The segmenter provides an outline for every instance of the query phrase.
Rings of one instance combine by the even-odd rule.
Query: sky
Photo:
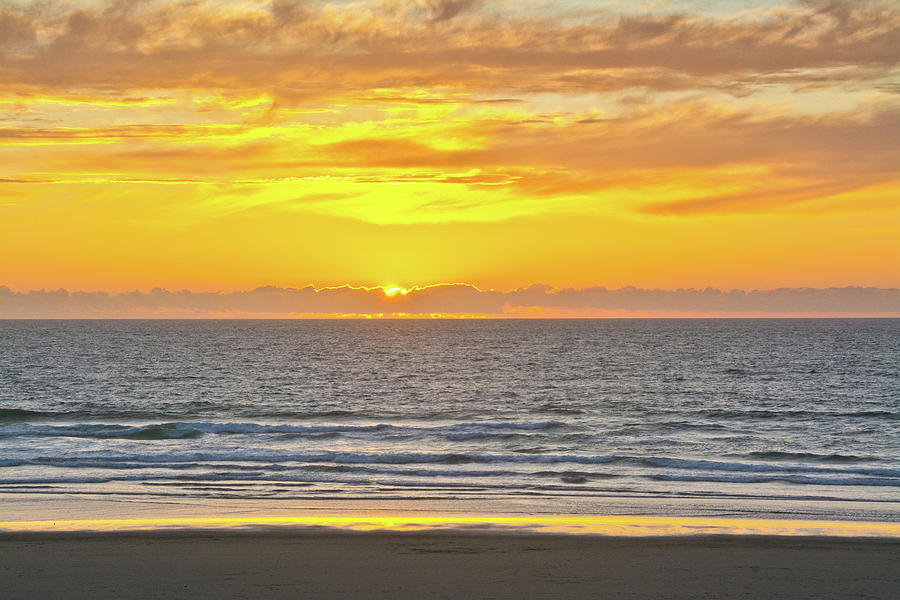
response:
[[[900,3],[890,0],[722,1],[300,0],[60,0],[56,2],[0,0],[0,286],[0,300],[42,289],[117,294],[158,289],[230,294],[268,286],[296,290],[333,288],[385,290],[463,289],[506,294],[538,284],[552,290],[711,288],[725,290],[900,288]]]

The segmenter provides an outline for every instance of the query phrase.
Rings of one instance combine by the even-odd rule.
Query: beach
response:
[[[896,403],[898,320],[524,322],[386,322],[198,321],[2,322],[4,339],[11,349],[0,360],[11,384],[0,387],[0,596],[16,599],[45,598],[897,598],[900,594],[900,421]]]
[[[219,598],[516,598],[896,598],[900,586],[900,540],[822,537],[716,536],[630,538],[626,537],[441,533],[363,533],[291,531],[194,531],[171,532],[41,533],[5,533],[0,536],[0,573],[6,598]]]

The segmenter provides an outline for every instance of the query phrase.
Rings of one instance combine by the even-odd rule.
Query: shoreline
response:
[[[601,596],[639,598],[778,598],[809,597],[838,599],[850,597],[893,598],[900,587],[900,539],[768,536],[712,536],[642,537],[534,534],[432,532],[214,531],[185,531],[0,533],[0,573],[9,598],[174,598],[213,597],[284,598],[313,597],[327,600],[341,598],[596,598]]]
[[[0,522],[0,538],[13,534],[51,535],[104,533],[165,534],[176,532],[191,534],[268,533],[290,535],[303,535],[311,533],[334,535],[362,533],[400,533],[460,535],[465,534],[500,536],[531,535],[555,535],[567,537],[655,538],[730,537],[766,537],[900,540],[900,523],[890,522],[659,516],[570,514],[566,515],[514,515],[491,513],[418,513],[400,512],[381,514],[366,512],[337,512],[315,513],[302,511],[297,514],[276,516],[149,517],[137,518],[12,520]]]

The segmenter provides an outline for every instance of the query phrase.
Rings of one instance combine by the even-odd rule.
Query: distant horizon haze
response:
[[[471,284],[455,283],[403,288],[395,286],[356,287],[352,286],[318,287],[310,285],[299,288],[264,286],[245,291],[221,292],[170,291],[162,288],[119,293],[70,291],[64,289],[17,291],[0,285],[0,318],[209,318],[396,317],[593,318],[628,317],[798,317],[867,316],[900,317],[900,289],[850,286],[841,288],[782,288],[766,290],[720,290],[715,288],[666,290],[629,287],[610,289],[600,286],[560,289],[538,284],[506,291],[483,289]]]

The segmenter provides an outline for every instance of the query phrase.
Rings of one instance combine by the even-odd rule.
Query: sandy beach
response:
[[[5,598],[236,598],[706,598],[896,598],[900,592],[900,540],[851,538],[732,536],[663,537],[641,538],[577,536],[405,533],[193,532],[117,533],[7,533],[0,535],[0,572]]]

